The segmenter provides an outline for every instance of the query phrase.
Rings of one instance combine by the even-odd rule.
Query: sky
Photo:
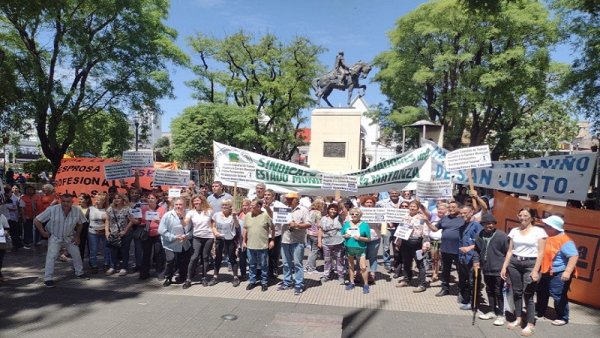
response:
[[[198,64],[198,59],[186,43],[185,39],[198,33],[220,38],[236,33],[241,29],[258,37],[268,33],[276,35],[280,40],[287,43],[297,36],[307,37],[311,42],[327,49],[319,58],[322,64],[332,70],[336,54],[342,49],[345,54],[345,61],[348,66],[359,60],[370,62],[380,53],[389,49],[390,45],[387,33],[394,28],[396,20],[428,1],[414,0],[373,0],[369,1],[351,0],[171,0],[171,9],[167,24],[179,32],[177,43],[191,58],[194,64]],[[175,99],[165,99],[160,101],[164,114],[162,118],[162,131],[169,131],[171,120],[182,112],[185,108],[196,104],[196,100],[191,97],[192,91],[184,82],[196,78],[191,70],[179,67],[171,67],[170,72],[173,83]],[[360,82],[367,85],[366,94],[364,98],[368,105],[374,105],[386,102],[386,97],[381,93],[377,84],[369,82],[379,69],[374,68],[367,79]],[[568,46],[559,46],[553,53],[553,59],[569,62],[571,58]],[[336,89],[329,99],[334,106],[345,105],[347,95]]]

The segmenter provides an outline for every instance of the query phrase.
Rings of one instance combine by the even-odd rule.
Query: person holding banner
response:
[[[544,316],[547,308],[550,295],[554,301],[554,307],[557,318],[551,324],[557,326],[562,326],[567,324],[569,320],[569,316],[568,293],[573,276],[577,276],[576,266],[579,256],[576,245],[564,231],[564,220],[558,216],[550,216],[542,220],[549,236],[547,240],[541,267],[542,276],[537,291],[536,312],[540,318]]]
[[[165,266],[164,249],[163,249],[158,230],[161,219],[167,211],[166,209],[158,205],[158,197],[153,193],[149,193],[147,196],[147,205],[142,205],[142,218],[141,223],[144,225],[148,232],[148,239],[142,242],[142,264],[140,268],[139,279],[147,279],[149,275],[152,258],[152,252],[154,252],[154,259],[156,270],[160,280]]]
[[[183,198],[176,198],[173,200],[174,208],[163,216],[160,222],[158,231],[161,237],[162,246],[164,247],[166,260],[163,287],[167,287],[171,285],[173,276],[175,271],[179,271],[179,276],[177,282],[184,280],[188,280],[188,268],[190,260],[192,246],[190,242],[192,235],[192,230],[189,223],[184,222],[185,210]]]
[[[382,234],[383,250],[383,256],[384,268],[391,274],[394,270],[394,265],[392,259],[393,258],[390,252],[390,243],[393,243],[395,239],[392,239],[394,233],[396,229],[397,223],[387,223],[387,232],[384,234]],[[385,200],[377,202],[376,206],[384,208],[399,208],[402,202],[400,199],[400,195],[397,189],[390,189],[388,193],[389,198]],[[396,251],[394,245],[392,244],[392,249],[394,252],[394,257],[396,256],[395,251]]]
[[[195,277],[198,260],[201,259],[202,276],[201,280],[204,287],[209,285],[207,277],[208,277],[209,260],[213,246],[215,238],[212,225],[212,219],[213,211],[205,196],[200,194],[193,197],[192,202],[194,208],[186,213],[184,224],[191,225],[193,238],[193,252],[187,268],[187,273],[188,279],[184,282],[183,287],[185,289],[191,287],[191,280]]]
[[[417,281],[418,287],[412,292],[417,293],[426,291],[426,270],[424,262],[425,254],[430,249],[428,218],[425,214],[421,212],[421,206],[420,202],[414,200],[409,203],[409,213],[404,224],[398,228],[395,236],[399,239],[403,237],[400,247],[403,260],[403,279],[396,287],[404,287],[410,285],[413,272],[413,259],[417,266],[419,273]],[[408,230],[409,234],[400,235],[400,230]]]
[[[539,272],[544,253],[547,235],[543,229],[534,225],[534,218],[531,209],[524,208],[519,211],[518,216],[520,225],[514,228],[510,231],[508,236],[510,240],[506,257],[501,272],[501,276],[505,281],[508,277],[513,288],[513,295],[515,306],[515,314],[516,320],[508,324],[509,329],[521,327],[522,319],[523,297],[525,297],[525,301],[527,312],[527,326],[522,330],[521,335],[525,336],[529,336],[533,335],[535,328],[535,306],[533,296],[540,278]]]
[[[208,286],[215,286],[218,282],[218,277],[223,257],[223,251],[227,253],[232,268],[233,278],[232,284],[235,288],[240,285],[240,280],[238,274],[238,267],[236,253],[236,238],[240,225],[237,216],[237,212],[232,212],[232,199],[226,199],[221,201],[221,211],[217,212],[212,215],[212,230],[215,237],[215,257],[214,276],[209,283]]]
[[[370,285],[375,284],[375,278],[377,270],[377,258],[379,249],[381,242],[381,223],[368,223],[370,228],[370,240],[367,244],[366,253],[366,257],[369,263],[369,271],[368,280],[363,280],[364,283]],[[376,200],[375,196],[368,195],[361,198],[361,206],[367,208],[373,208],[376,204]]]
[[[294,284],[294,295],[300,295],[304,290],[304,281],[303,260],[306,237],[306,229],[311,227],[309,215],[309,211],[299,205],[299,194],[295,192],[286,194],[286,204],[292,209],[291,218],[291,222],[282,226],[282,246],[283,270],[284,276],[283,281],[277,290],[282,291],[292,288],[292,283]],[[292,274],[294,274],[294,280],[292,281]]]
[[[345,222],[341,231],[341,235],[345,238],[345,247],[348,260],[348,273],[350,282],[346,285],[345,289],[349,291],[354,289],[355,283],[354,285],[356,266],[355,260],[359,260],[359,268],[363,281],[368,280],[366,252],[367,244],[370,240],[371,230],[369,226],[366,222],[361,221],[362,211],[358,208],[353,208],[349,210],[350,221]],[[364,283],[363,288],[363,294],[369,293],[369,287],[368,283]]]
[[[323,274],[320,279],[322,285],[331,278],[332,272],[332,264],[336,271],[338,279],[343,286],[344,282],[344,245],[343,247],[344,239],[341,233],[342,225],[341,217],[338,213],[339,209],[338,205],[331,203],[327,210],[327,215],[321,218],[319,223],[318,238],[318,247],[323,249],[324,263],[324,267]]]

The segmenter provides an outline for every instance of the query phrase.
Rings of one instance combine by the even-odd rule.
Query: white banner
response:
[[[426,199],[447,198],[452,197],[452,184],[453,184],[451,180],[441,180],[439,181],[418,181],[417,184],[416,196],[421,200]]]
[[[169,188],[168,193],[168,197],[171,198],[177,198],[181,196],[181,189],[177,188]]]
[[[322,174],[321,188],[327,190],[334,190],[344,191],[357,192],[358,188],[357,187],[357,177],[355,176],[338,175],[328,174]]]
[[[386,208],[359,208],[362,212],[361,221],[363,221],[369,223],[381,223],[386,221]]]
[[[386,222],[391,223],[400,223],[404,221],[408,215],[409,211],[408,209],[392,208],[386,208],[386,214],[385,218]]]
[[[144,150],[140,151],[124,151],[122,155],[122,163],[129,163],[133,169],[144,168],[153,167],[154,163],[153,156],[153,152],[150,150]]]
[[[236,182],[256,182],[255,174],[256,170],[256,166],[252,163],[229,162],[225,162],[222,166],[220,173],[220,179],[224,180]]]
[[[170,186],[186,186],[190,180],[190,170],[177,170],[155,169],[154,175],[153,186],[167,185]]]
[[[288,208],[274,207],[273,210],[273,223],[276,224],[287,224],[291,222],[292,220],[292,209]]]
[[[397,227],[395,232],[394,235],[396,237],[404,240],[408,240],[413,230],[411,227],[404,225],[403,226],[402,224]]]
[[[132,168],[128,163],[111,163],[104,165],[105,177],[106,180],[115,180],[133,177]]]
[[[486,167],[491,167],[491,159],[489,147],[488,145],[481,145],[483,146],[478,146],[458,149],[446,154],[445,165],[447,171],[455,171],[465,169],[479,168]]]

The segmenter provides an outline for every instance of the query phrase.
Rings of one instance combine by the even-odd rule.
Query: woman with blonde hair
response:
[[[107,195],[103,193],[98,193],[95,197],[95,201],[93,205],[88,208],[89,216],[88,247],[89,245],[89,263],[92,273],[97,273],[99,269],[97,262],[97,253],[99,248],[101,248],[103,252],[104,267],[107,271],[110,267],[111,262],[110,255],[110,251],[106,244],[105,223],[107,218],[106,211],[108,200]]]
[[[126,276],[129,262],[129,252],[132,239],[131,230],[136,220],[131,216],[131,210],[127,196],[122,193],[118,193],[114,196],[112,204],[106,211],[107,216],[105,223],[105,234],[111,254],[111,266],[106,272],[107,275],[111,275],[116,271],[119,260],[119,254],[121,255],[122,263],[118,272],[119,276]]]
[[[233,208],[231,199],[224,199],[221,203],[221,211],[212,215],[212,227],[215,238],[215,259],[214,276],[208,285],[211,286],[217,284],[219,280],[217,280],[222,261],[222,257],[224,249],[227,254],[232,268],[233,278],[232,283],[234,287],[240,286],[240,280],[238,274],[238,267],[236,253],[236,237],[239,232],[240,225],[237,216],[237,212],[231,210]]]
[[[208,286],[207,274],[210,254],[214,243],[214,234],[212,230],[212,218],[213,211],[205,196],[201,194],[192,197],[192,204],[194,208],[187,212],[185,216],[184,224],[191,225],[193,253],[189,262],[187,273],[187,279],[183,285],[184,290],[191,287],[191,280],[195,277],[196,269],[199,260],[201,259],[202,279],[203,286]]]

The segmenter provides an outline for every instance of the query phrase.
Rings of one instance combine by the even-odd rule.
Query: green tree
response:
[[[236,146],[269,156],[286,160],[290,158],[302,141],[297,134],[297,130],[304,119],[301,111],[307,108],[314,102],[310,95],[310,82],[323,68],[316,58],[323,50],[305,38],[299,37],[286,44],[278,40],[274,35],[268,34],[256,40],[251,35],[242,31],[222,39],[211,38],[200,34],[188,40],[201,64],[192,67],[198,78],[188,83],[195,91],[195,96],[200,102],[199,106],[187,108],[181,119],[190,123],[172,123],[174,150],[175,158],[193,160],[194,156],[208,156],[212,151],[212,145],[203,143],[199,146],[189,142],[212,142],[212,139],[200,138],[193,140],[183,140],[182,135],[198,133],[202,135],[214,135],[214,140]],[[218,127],[223,126],[227,129],[231,123],[231,130],[217,131]],[[191,117],[195,113],[213,116]],[[222,124],[226,120],[229,124]]]
[[[576,56],[572,66],[572,72],[565,78],[565,90],[573,92],[577,104],[578,110],[591,120],[596,131],[600,131],[600,2],[596,0],[553,0],[553,7],[557,10],[563,24],[563,31],[576,50]]]
[[[155,155],[156,157],[156,161],[163,162],[169,162],[173,161],[172,150],[171,151],[170,141],[169,137],[165,136],[163,136],[157,140],[154,146]]]
[[[128,120],[124,114],[116,110],[112,110],[108,112],[100,112],[92,116],[77,126],[76,136],[69,148],[69,152],[71,152],[77,157],[85,153],[90,153],[97,156],[110,158],[121,157],[123,151],[130,149],[130,145],[133,139]],[[63,131],[61,130],[58,135],[62,135]],[[102,125],[102,129],[97,127]]]
[[[22,92],[29,115],[35,120],[36,128],[43,152],[53,165],[56,171],[64,154],[75,139],[79,124],[100,112],[115,109],[123,111],[141,111],[144,107],[159,113],[156,100],[172,93],[172,88],[167,71],[166,62],[183,64],[188,60],[175,44],[176,32],[162,22],[168,17],[169,0],[114,1],[110,0],[75,0],[37,1],[5,0],[0,5],[0,47],[19,57],[15,63],[17,71],[19,88]]]
[[[461,147],[463,136],[468,136],[468,144],[472,146],[482,144],[491,131],[508,131],[518,126],[524,116],[533,112],[546,101],[551,98],[546,87],[550,61],[548,48],[559,39],[557,23],[549,18],[549,12],[537,1],[521,1],[508,3],[494,16],[468,10],[455,0],[440,0],[423,5],[398,20],[395,29],[389,33],[392,48],[376,57],[376,63],[381,69],[375,78],[390,101],[392,110],[401,113],[419,108],[425,110],[430,120],[445,126],[445,145],[451,149]],[[496,137],[503,138],[495,143],[492,155],[497,158],[506,151],[511,136],[505,133],[497,133]]]

